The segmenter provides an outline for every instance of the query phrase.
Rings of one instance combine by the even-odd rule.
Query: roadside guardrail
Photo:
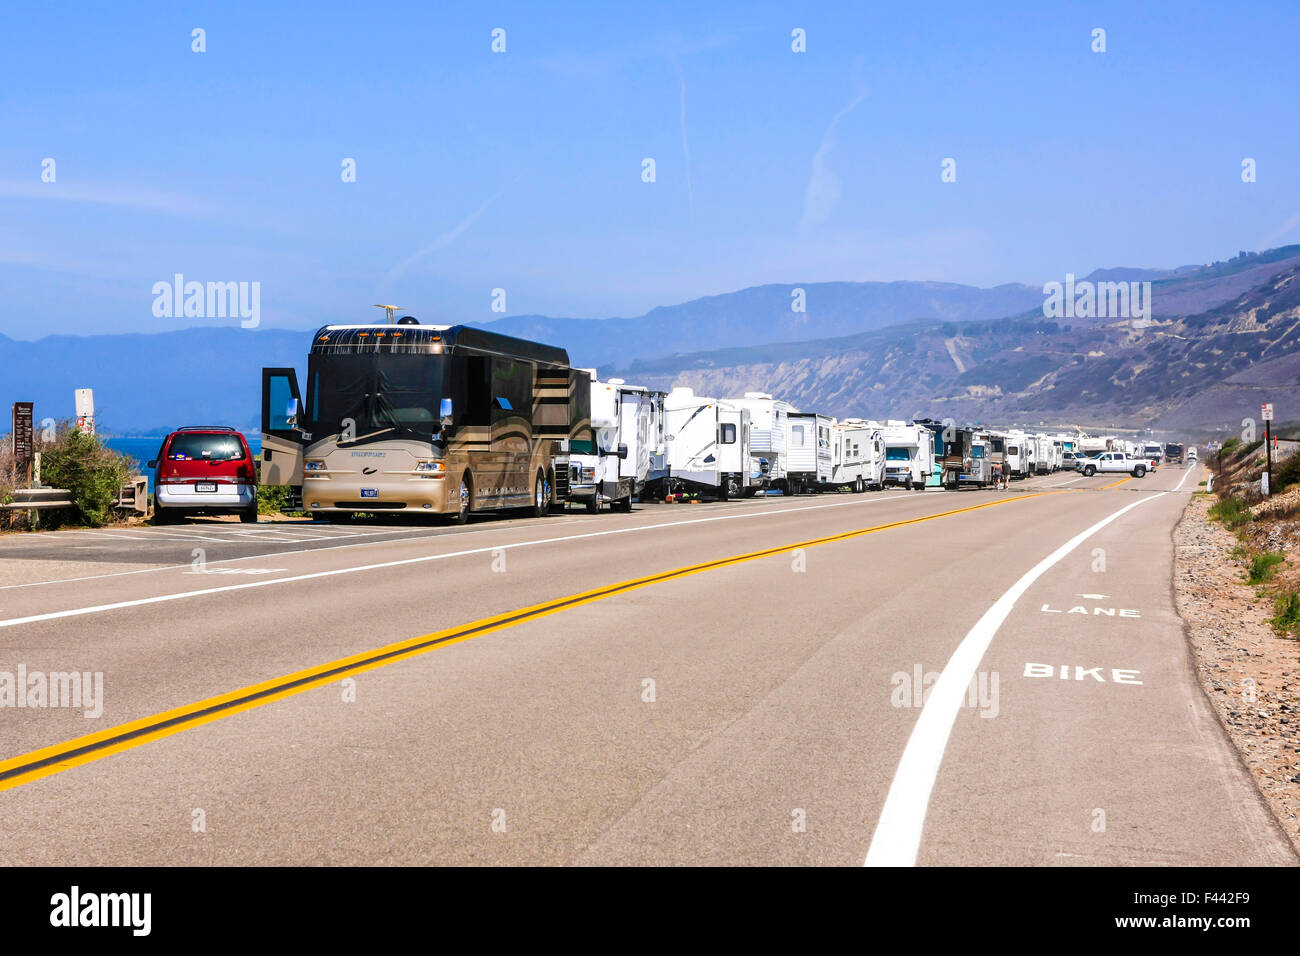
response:
[[[0,508],[11,510],[38,510],[62,508],[72,508],[73,504],[70,491],[66,489],[40,488],[30,488],[28,489],[16,489],[12,492],[13,500],[7,504],[0,504]]]

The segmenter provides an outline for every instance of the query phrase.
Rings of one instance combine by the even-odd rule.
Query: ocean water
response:
[[[105,440],[107,446],[117,452],[128,455],[135,459],[140,469],[137,473],[147,475],[149,483],[149,492],[153,492],[153,473],[147,466],[147,462],[153,459],[159,450],[165,435],[154,436],[112,437]],[[255,460],[260,459],[260,436],[244,434]]]

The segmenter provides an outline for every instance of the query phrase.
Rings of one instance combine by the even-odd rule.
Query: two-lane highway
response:
[[[465,528],[280,524],[240,537],[240,526],[214,522],[169,528],[0,539],[0,672],[102,674],[102,713],[91,720],[75,707],[0,708],[0,863],[863,863],[1289,863],[1295,860],[1211,714],[1191,671],[1170,590],[1171,530],[1198,478],[1175,467],[1138,480],[1047,475],[1007,490],[836,495],[687,506],[639,505],[632,513],[476,522]]]

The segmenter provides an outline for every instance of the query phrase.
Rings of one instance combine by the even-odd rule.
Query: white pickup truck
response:
[[[1121,452],[1100,452],[1088,457],[1078,456],[1075,460],[1075,469],[1084,475],[1090,477],[1098,473],[1126,473],[1139,478],[1144,477],[1148,469],[1145,459],[1132,458]]]

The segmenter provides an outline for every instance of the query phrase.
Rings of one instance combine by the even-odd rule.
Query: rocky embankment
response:
[[[1245,559],[1238,557],[1241,543],[1233,533],[1207,517],[1213,497],[1195,494],[1175,531],[1175,589],[1178,610],[1188,630],[1201,683],[1266,802],[1300,854],[1300,640],[1279,635],[1269,623],[1275,612],[1272,598],[1244,581]],[[1271,529],[1274,539],[1291,537],[1284,529]]]

